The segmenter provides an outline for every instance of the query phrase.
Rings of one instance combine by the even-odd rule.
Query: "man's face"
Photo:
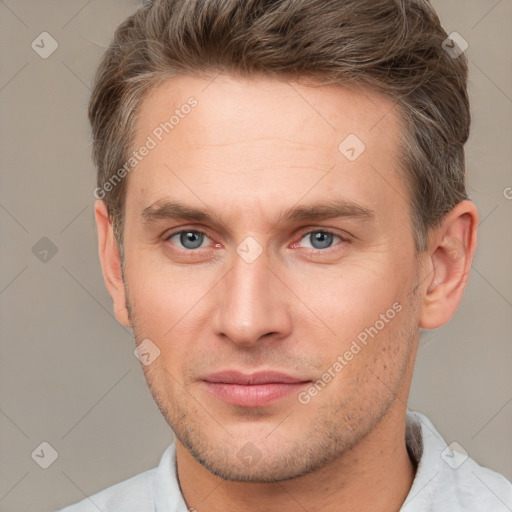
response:
[[[145,144],[149,135],[156,143],[128,177],[125,234],[125,280],[131,321],[138,344],[148,338],[161,353],[144,371],[153,396],[179,440],[209,471],[228,479],[270,481],[294,477],[319,468],[343,454],[365,436],[397,402],[406,400],[418,329],[419,305],[414,289],[419,280],[406,187],[398,171],[399,123],[391,103],[375,95],[330,87],[311,88],[268,79],[244,81],[221,75],[211,83],[188,77],[172,80],[154,89],[144,101],[137,124],[136,148]],[[156,129],[193,96],[198,101],[167,134]],[[210,218],[173,217],[170,203],[208,212]],[[331,215],[314,215],[314,211],[332,207]],[[260,373],[277,371],[287,377]],[[260,381],[249,378],[258,372]]]

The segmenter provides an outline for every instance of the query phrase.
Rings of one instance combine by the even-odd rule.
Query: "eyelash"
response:
[[[299,243],[306,235],[314,233],[322,233],[326,234],[331,235],[340,239],[340,243],[329,247],[325,249],[321,249],[307,248],[310,252],[321,253],[328,253],[332,249],[338,245],[340,245],[351,242],[348,237],[344,237],[339,234],[334,232],[327,229],[310,229],[300,233],[299,238]],[[171,233],[165,237],[164,241],[168,242],[171,238],[177,235],[184,233],[190,232],[203,235],[211,239],[211,237],[205,232],[200,230],[194,229],[181,229]],[[192,253],[199,252],[200,250],[206,248],[190,249],[177,249],[176,250],[183,253]],[[295,242],[291,245],[296,246],[298,242]]]

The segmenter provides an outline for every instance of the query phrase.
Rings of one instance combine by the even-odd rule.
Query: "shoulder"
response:
[[[156,468],[155,468],[139,474],[90,496],[75,504],[62,509],[57,512],[98,512],[99,509],[103,512],[119,511],[128,512],[148,512],[154,510],[153,484]]]
[[[187,509],[180,490],[176,470],[176,452],[174,442],[164,452],[157,467],[144,472],[90,496],[75,504],[62,509],[58,512],[114,512],[153,512],[157,509],[171,512],[186,511]]]
[[[153,512],[157,506],[159,510],[186,510],[179,487],[176,474],[176,461],[175,446],[173,442],[164,452],[157,467],[141,473],[92,495],[75,504],[62,509],[58,512],[110,512]]]
[[[479,465],[458,443],[447,444],[427,417],[417,412],[408,412],[407,417],[407,440],[409,449],[418,462],[417,473],[409,494],[401,510],[405,512],[419,511],[480,512],[510,512],[512,508],[512,483],[501,474]]]

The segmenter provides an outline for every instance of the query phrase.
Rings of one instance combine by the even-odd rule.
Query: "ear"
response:
[[[126,305],[126,297],[121,268],[121,260],[119,252],[108,213],[106,205],[103,200],[97,200],[95,204],[95,215],[98,234],[99,255],[101,263],[104,280],[108,291],[114,303],[114,311],[116,319],[123,325],[127,327],[131,327],[128,311]]]
[[[429,238],[428,257],[428,263],[429,273],[427,279],[428,287],[424,296],[419,327],[426,329],[435,329],[448,322],[455,312],[460,302],[468,279],[472,261],[476,246],[478,214],[474,203],[466,200],[458,204],[448,213],[439,227],[434,230]]]

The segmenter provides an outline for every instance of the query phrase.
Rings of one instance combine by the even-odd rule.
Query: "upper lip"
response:
[[[203,377],[199,380],[216,383],[220,383],[246,385],[253,385],[275,383],[293,383],[308,382],[310,380],[294,377],[284,373],[272,371],[261,371],[248,374],[233,370],[227,370],[210,374]]]

